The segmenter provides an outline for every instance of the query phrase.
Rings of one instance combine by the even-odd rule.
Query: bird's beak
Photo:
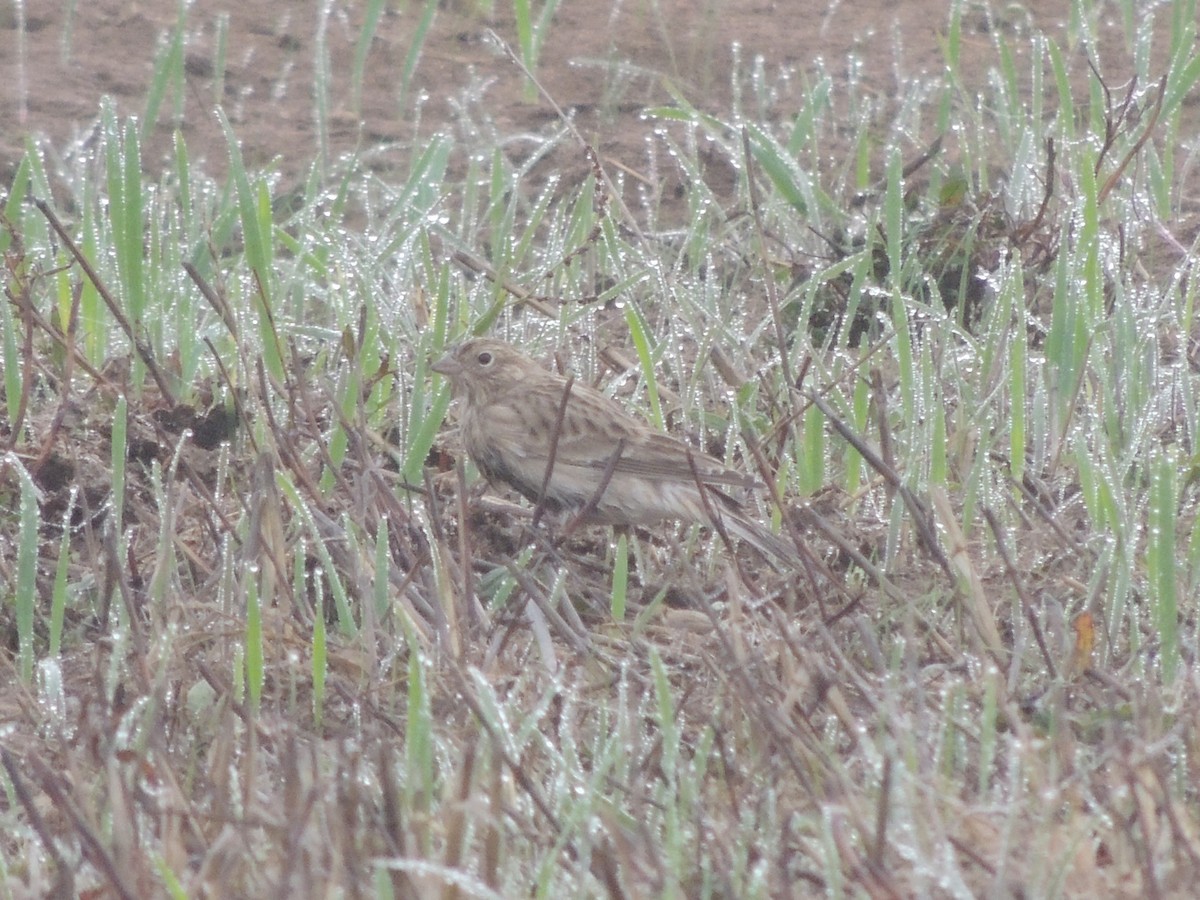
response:
[[[462,372],[462,366],[452,353],[448,353],[430,365],[433,371],[445,376],[453,378]]]

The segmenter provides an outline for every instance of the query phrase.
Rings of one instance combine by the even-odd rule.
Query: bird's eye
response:
[[[492,353],[488,351],[481,351],[476,358],[479,365],[485,367],[490,366],[494,358]]]

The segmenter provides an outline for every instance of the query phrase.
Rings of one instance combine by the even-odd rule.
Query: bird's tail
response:
[[[732,537],[736,537],[754,546],[760,553],[776,562],[797,568],[803,566],[803,561],[797,549],[779,536],[769,531],[761,525],[736,512],[724,510],[720,512],[720,525],[724,527]]]

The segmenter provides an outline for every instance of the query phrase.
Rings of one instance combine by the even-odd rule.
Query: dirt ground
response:
[[[383,15],[366,62],[360,114],[354,112],[350,76],[365,3],[281,4],[272,0],[193,0],[184,26],[186,85],[180,103],[168,96],[143,159],[150,174],[169,164],[174,128],[182,129],[192,159],[219,175],[227,152],[214,108],[218,90],[249,165],[273,166],[288,181],[298,177],[317,155],[314,91],[320,36],[319,6],[329,7],[323,30],[330,65],[329,139],[331,157],[358,148],[372,150],[372,165],[402,170],[415,135],[463,127],[462,103],[472,102],[502,136],[535,131],[554,124],[555,114],[543,99],[529,101],[521,73],[488,36],[490,29],[515,46],[515,26],[509,3],[449,0],[439,4],[421,50],[408,98],[400,98],[401,72],[425,8],[422,2],[392,3]],[[888,3],[854,0],[668,0],[598,3],[563,0],[548,31],[537,72],[543,84],[606,158],[636,170],[645,160],[645,139],[653,125],[640,115],[646,105],[671,102],[668,81],[700,108],[728,115],[734,48],[739,46],[743,68],[761,55],[772,78],[785,66],[801,81],[821,63],[833,77],[845,77],[852,58],[865,91],[886,100],[903,94],[905,80],[940,71],[949,0],[902,0]],[[48,3],[24,5],[3,5],[0,15],[0,184],[7,183],[29,137],[45,142],[51,160],[90,138],[103,95],[113,98],[120,114],[143,115],[155,64],[178,22],[177,4],[100,0],[81,4]],[[998,15],[970,3],[964,18],[962,63],[967,80],[983,76],[993,29],[1042,28],[1066,49],[1073,66],[1082,64],[1082,47],[1073,45],[1066,21],[1071,3],[1037,3],[1027,12],[1010,3]],[[1126,56],[1118,12],[1097,24],[1103,61],[1118,68]],[[222,86],[214,62],[220,16],[228,16],[226,64]],[[934,135],[913,135],[913,155]],[[491,18],[477,9],[486,4],[496,7]]]

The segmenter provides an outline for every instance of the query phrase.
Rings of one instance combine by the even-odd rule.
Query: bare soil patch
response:
[[[731,70],[761,57],[769,71],[789,66],[801,80],[820,62],[834,75],[854,78],[883,101],[904,94],[904,78],[941,71],[949,6],[941,0],[871,3],[741,0],[702,4],[679,0],[648,4],[595,4],[569,1],[561,5],[545,42],[536,73],[546,88],[605,155],[635,169],[643,164],[646,138],[653,126],[640,115],[645,106],[669,102],[675,89],[702,110],[724,114],[730,106]],[[417,2],[384,13],[366,61],[359,111],[354,109],[351,76],[356,43],[362,27],[362,4],[335,4],[324,28],[329,74],[329,154],[374,148],[375,165],[401,167],[419,136],[460,126],[462,103],[474,101],[502,136],[537,131],[554,122],[555,113],[540,97],[530,100],[522,74],[487,36],[491,30],[515,47],[514,20],[499,8],[494,19],[470,13],[471,4],[463,0],[439,7],[423,43],[407,99],[401,97],[401,74],[423,11]],[[218,99],[235,127],[247,164],[271,166],[293,181],[311,164],[317,153],[316,103],[318,22],[313,8],[256,0],[234,4],[197,0],[188,11],[185,31],[186,89],[178,107],[169,99],[143,158],[149,170],[170,166],[172,134],[180,129],[194,158],[219,173],[226,157],[225,140],[214,112]],[[120,114],[143,114],[157,55],[177,24],[173,4],[131,4],[111,0],[84,4],[45,4],[27,8],[23,30],[10,7],[0,14],[0,117],[8,124],[0,135],[0,177],[10,174],[29,136],[44,140],[52,155],[89,138],[102,96],[112,97]],[[965,16],[963,68],[968,80],[983,78],[993,29],[1041,28],[1061,40],[1078,64],[1086,48],[1071,44],[1065,3],[1008,9],[999,20],[981,9]],[[1120,68],[1124,56],[1119,20],[1097,24],[1106,63]],[[225,71],[216,71],[218,20],[228,16]],[[421,95],[418,116],[407,100]],[[934,135],[909,135],[915,146]],[[571,160],[554,159],[548,166],[571,165]]]

